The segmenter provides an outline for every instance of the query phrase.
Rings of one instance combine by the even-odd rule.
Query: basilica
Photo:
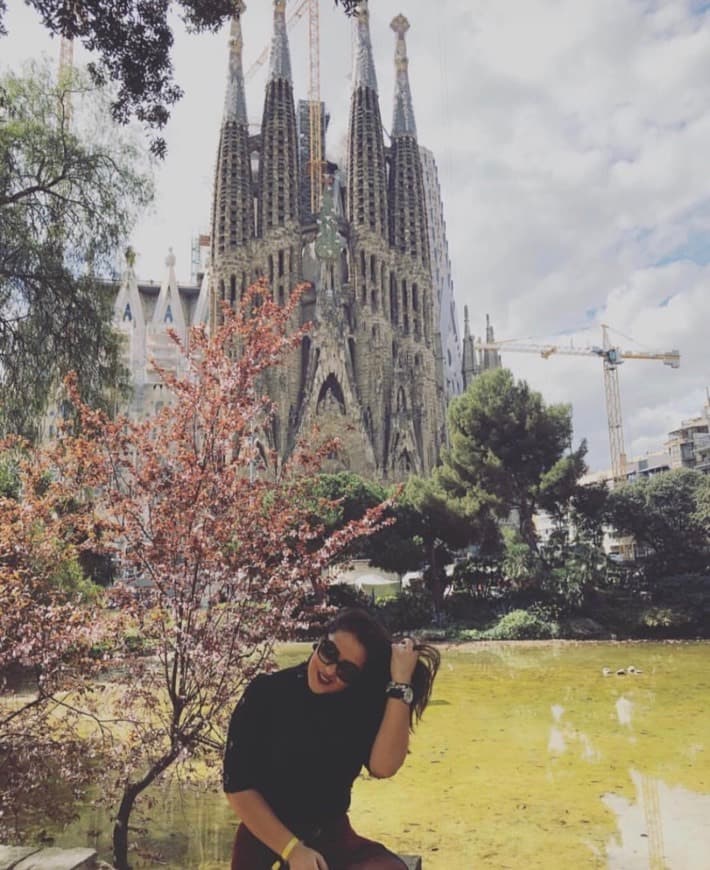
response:
[[[294,99],[284,0],[274,0],[271,50],[260,131],[256,135],[249,130],[242,60],[241,4],[231,23],[225,101],[217,151],[210,233],[199,239],[194,283],[182,285],[176,281],[174,253],[167,254],[165,278],[159,282],[138,281],[128,255],[115,304],[115,324],[125,337],[126,361],[134,379],[130,414],[139,417],[157,411],[168,399],[150,361],[179,372],[181,357],[166,331],[171,328],[184,337],[194,324],[214,325],[223,301],[236,308],[246,288],[259,277],[267,278],[275,299],[283,304],[294,286],[305,283],[297,318],[313,325],[299,349],[268,377],[267,389],[277,410],[274,424],[265,435],[278,455],[284,458],[315,423],[324,436],[337,435],[341,443],[336,465],[376,480],[399,481],[414,473],[427,474],[435,465],[446,438],[446,404],[470,379],[478,367],[466,315],[466,335],[459,337],[435,156],[419,144],[408,74],[407,21],[401,14],[392,21],[396,78],[391,129],[385,141],[366,1],[361,4],[354,23],[356,44],[350,108],[347,153],[342,166],[326,158],[318,160],[320,193],[313,196],[313,105]],[[326,156],[326,106],[319,104],[320,153]]]

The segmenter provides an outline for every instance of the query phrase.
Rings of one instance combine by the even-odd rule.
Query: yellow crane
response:
[[[322,135],[322,121],[320,91],[319,0],[301,0],[292,5],[287,16],[287,28],[289,32],[307,12],[309,24],[308,40],[309,76],[308,100],[309,104],[309,151],[310,157],[309,166],[311,201],[311,211],[315,214],[319,212],[322,193],[323,170]],[[268,59],[270,48],[268,43],[245,73],[245,81],[251,80]]]
[[[527,344],[516,340],[490,341],[477,340],[474,344],[475,349],[490,351],[539,354],[542,358],[547,359],[553,355],[594,356],[601,359],[603,363],[605,394],[608,424],[612,474],[615,482],[625,480],[626,465],[621,404],[619,386],[618,368],[626,360],[656,360],[677,369],[680,364],[680,355],[678,350],[664,351],[647,351],[625,350],[613,344],[609,337],[609,326],[602,324],[602,346],[591,346],[580,348],[562,346],[555,344]]]

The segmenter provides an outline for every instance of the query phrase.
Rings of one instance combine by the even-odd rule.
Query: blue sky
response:
[[[600,344],[602,322],[624,335],[621,346],[681,350],[681,368],[675,371],[654,362],[627,362],[620,374],[627,454],[634,456],[660,447],[668,430],[701,411],[710,374],[710,171],[710,3],[687,0],[436,0],[371,0],[371,25],[383,119],[388,128],[392,113],[394,36],[388,24],[400,10],[409,17],[410,74],[419,139],[436,154],[440,172],[459,318],[468,304],[473,332],[482,333],[488,312],[499,338],[527,337],[541,342],[562,335],[577,346]],[[161,278],[169,245],[176,251],[178,276],[188,279],[190,237],[207,227],[227,59],[227,33],[201,37],[187,36],[176,21],[175,72],[185,94],[166,130],[169,154],[158,175],[158,196],[154,213],[140,224],[134,238],[141,277]],[[601,364],[594,358],[543,359],[512,353],[503,361],[549,400],[573,404],[576,438],[588,438],[592,468],[609,466]],[[326,145],[330,159],[342,159],[347,131],[352,39],[344,14],[325,1],[321,6],[321,89],[332,117]],[[13,65],[42,51],[58,52],[21,0],[9,0],[9,36],[0,45],[0,63]],[[270,3],[250,0],[243,22],[246,67],[259,53],[271,34]],[[306,95],[306,36],[304,19],[290,35],[297,96]],[[260,120],[264,77],[252,79],[246,92],[250,119]]]

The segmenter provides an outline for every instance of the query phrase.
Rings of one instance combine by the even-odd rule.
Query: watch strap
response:
[[[412,684],[393,681],[388,681],[385,691],[385,696],[401,700],[408,704],[412,703],[414,698]]]

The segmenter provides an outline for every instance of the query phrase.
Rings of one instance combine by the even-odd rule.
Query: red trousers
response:
[[[398,861],[396,856],[379,843],[360,836],[352,829],[347,815],[343,815],[335,821],[321,828],[314,829],[310,834],[304,834],[302,838],[307,845],[321,853],[325,859],[330,870],[346,870],[352,864],[373,858],[386,856]],[[244,824],[239,824],[232,852],[231,870],[271,870],[273,863],[280,858],[252,834]],[[289,866],[281,862],[280,869]],[[404,862],[399,862],[404,869]]]

